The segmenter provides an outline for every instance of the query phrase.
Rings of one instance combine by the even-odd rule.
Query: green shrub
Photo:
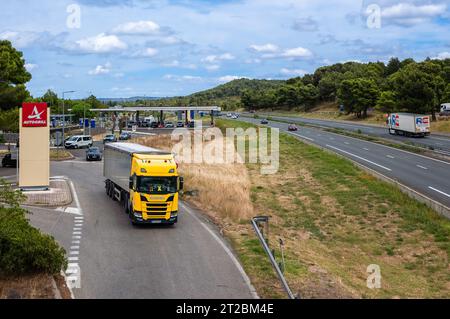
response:
[[[43,234],[37,229],[31,226],[26,218],[26,211],[20,208],[20,202],[23,201],[23,196],[20,192],[14,191],[4,181],[0,181],[0,202],[0,274],[11,275],[15,275],[31,273],[42,273],[55,274],[67,267],[67,263],[64,249],[60,247],[53,237]]]

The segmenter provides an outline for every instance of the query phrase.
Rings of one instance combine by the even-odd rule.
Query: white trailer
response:
[[[415,136],[424,137],[430,135],[431,129],[431,121],[430,116],[424,115],[413,114],[405,113],[394,113],[390,114],[387,122],[390,134],[402,135],[407,136]]]

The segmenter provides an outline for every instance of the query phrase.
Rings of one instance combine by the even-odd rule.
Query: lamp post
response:
[[[62,142],[64,147],[65,139],[65,94],[75,93],[77,91],[66,91],[64,92],[63,93],[63,110],[62,110],[63,115],[63,119],[62,136]]]

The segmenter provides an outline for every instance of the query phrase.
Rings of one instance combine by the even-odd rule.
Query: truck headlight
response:
[[[133,213],[136,218],[142,218],[142,213],[140,212],[136,212],[136,211]]]
[[[178,213],[178,211],[175,211],[171,212],[171,218],[177,217]]]

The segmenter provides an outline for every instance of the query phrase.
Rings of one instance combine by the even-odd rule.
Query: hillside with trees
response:
[[[400,111],[413,113],[432,114],[434,119],[441,103],[450,102],[450,59],[442,60],[434,60],[428,59],[422,62],[416,62],[410,58],[402,61],[393,57],[386,66],[383,62],[363,63],[352,62],[336,64],[319,68],[314,73],[288,80],[285,84],[276,89],[266,90],[246,90],[241,96],[242,105],[248,110],[269,109],[278,109],[291,110],[295,108],[306,112],[318,105],[325,102],[334,102],[344,106],[346,112],[354,114],[359,118],[366,117],[369,109],[375,109],[384,112]]]

